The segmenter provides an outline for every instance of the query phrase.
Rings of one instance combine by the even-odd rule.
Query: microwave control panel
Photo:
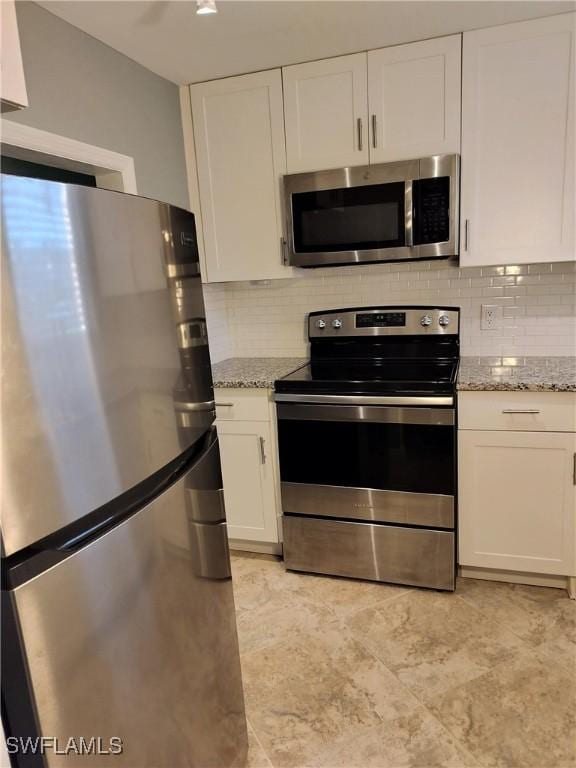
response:
[[[450,204],[450,176],[420,179],[413,181],[413,215],[414,245],[420,245],[438,243],[448,241],[450,237],[450,222],[449,218]]]

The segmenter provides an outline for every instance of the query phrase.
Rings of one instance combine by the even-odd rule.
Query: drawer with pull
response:
[[[458,417],[459,429],[572,432],[576,431],[576,392],[498,391],[463,391],[458,393]]]
[[[222,421],[238,420],[245,421],[270,421],[270,393],[268,389],[252,388],[248,389],[234,388],[216,388],[214,391],[215,397],[217,420]]]

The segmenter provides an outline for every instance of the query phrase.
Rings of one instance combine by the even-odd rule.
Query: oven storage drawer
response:
[[[352,522],[284,515],[283,519],[285,564],[288,569],[388,582],[446,590],[453,590],[455,585],[455,537],[453,532],[401,527],[359,522]]]

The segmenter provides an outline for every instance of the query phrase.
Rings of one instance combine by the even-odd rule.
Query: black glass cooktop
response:
[[[274,383],[276,392],[292,393],[341,394],[412,394],[429,393],[446,394],[454,391],[458,365],[457,360],[406,360],[392,359],[363,361],[363,360],[315,360]]]

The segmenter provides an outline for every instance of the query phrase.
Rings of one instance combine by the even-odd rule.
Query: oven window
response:
[[[292,194],[292,206],[295,253],[376,249],[401,246],[405,245],[404,222],[404,206],[405,186],[403,182],[390,183]]]
[[[287,482],[451,495],[455,493],[454,427],[449,426],[332,421],[324,421],[280,419],[278,424],[281,480]]]

